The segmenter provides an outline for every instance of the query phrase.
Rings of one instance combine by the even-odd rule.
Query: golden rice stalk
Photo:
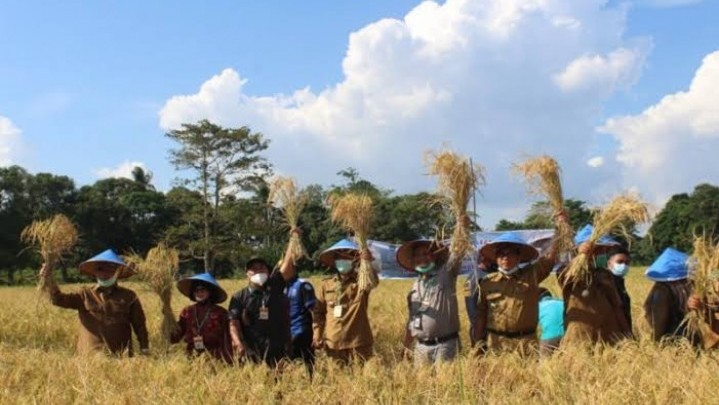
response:
[[[45,264],[51,269],[61,260],[62,256],[70,250],[78,241],[78,233],[74,225],[65,215],[58,214],[49,219],[41,221],[34,221],[22,231],[21,238],[24,242],[37,246],[40,254]],[[54,283],[51,272],[38,277],[38,288],[45,292]]]
[[[331,208],[331,219],[340,225],[344,229],[353,233],[361,251],[368,249],[367,242],[373,214],[373,200],[368,194],[362,194],[349,193],[344,195],[334,195],[330,196],[329,201]],[[371,261],[365,260],[361,260],[358,272],[358,288],[363,291],[374,288],[379,282],[377,275],[371,265]]]
[[[561,169],[556,160],[546,155],[542,155],[513,165],[513,171],[524,178],[527,183],[529,193],[545,197],[548,201],[552,208],[554,213],[564,212],[564,200],[560,178]],[[573,231],[569,223],[562,221],[557,224],[555,239],[556,248],[558,253],[568,252],[573,249]]]
[[[130,266],[135,270],[138,275],[150,288],[154,292],[159,296],[161,303],[162,318],[161,333],[165,342],[169,341],[170,337],[176,330],[177,326],[171,304],[172,293],[174,281],[179,268],[179,254],[177,250],[168,247],[161,243],[149,251],[145,260],[135,252],[124,257]]]
[[[628,193],[617,196],[598,212],[595,216],[593,226],[593,231],[588,241],[592,246],[599,240],[601,236],[609,234],[613,230],[618,229],[622,231],[627,238],[632,237],[626,227],[627,223],[638,224],[648,222],[650,218],[648,207],[646,203],[640,200],[638,196]],[[582,280],[588,283],[591,281],[591,275],[589,261],[589,257],[585,254],[581,253],[572,259],[566,271],[566,280],[570,282],[575,283]]]
[[[692,284],[692,288],[693,294],[698,296],[703,303],[714,303],[719,302],[719,291],[718,287],[719,279],[719,244],[714,245],[708,237],[694,237],[693,248],[693,253],[690,259],[690,272],[689,277]],[[696,310],[692,310],[687,317],[687,327],[690,333],[699,333],[702,338],[706,350],[719,343],[706,320],[712,318],[712,313]]]
[[[452,252],[461,256],[473,253],[474,247],[468,227],[464,225],[463,220],[466,216],[467,206],[477,186],[485,184],[484,170],[482,166],[473,167],[468,159],[450,150],[437,151],[428,151],[425,158],[429,171],[429,175],[438,176],[437,188],[439,203],[448,208],[452,213],[456,221],[452,236],[451,248]]]
[[[297,190],[296,184],[292,178],[279,176],[270,182],[269,187],[268,203],[282,211],[284,215],[287,225],[290,230],[289,249],[295,262],[300,258],[307,257],[307,253],[299,234],[291,231],[298,228],[299,217],[307,202],[307,195],[303,192]]]

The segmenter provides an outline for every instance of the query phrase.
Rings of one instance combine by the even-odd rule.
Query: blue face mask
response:
[[[344,274],[352,270],[353,266],[353,260],[339,259],[334,261],[335,267],[338,271],[339,272]]]
[[[610,270],[614,275],[621,277],[623,277],[628,273],[629,267],[626,263],[615,263]]]
[[[415,270],[421,274],[425,274],[431,272],[435,267],[435,263],[433,262],[429,262],[428,264],[424,265],[419,265],[415,266]]]

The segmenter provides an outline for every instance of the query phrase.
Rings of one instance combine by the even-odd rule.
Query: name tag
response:
[[[414,318],[412,323],[412,327],[417,330],[422,330],[422,316],[420,315]]]
[[[268,320],[269,318],[269,311],[267,307],[264,306],[260,308],[259,313],[259,320]]]
[[[335,305],[333,309],[333,314],[335,318],[341,318],[343,315],[343,306],[341,305]]]
[[[206,349],[204,343],[202,336],[197,335],[199,336],[193,336],[193,341],[195,350],[199,351],[203,351]]]

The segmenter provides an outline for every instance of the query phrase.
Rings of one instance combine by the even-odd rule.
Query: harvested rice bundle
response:
[[[279,209],[283,212],[287,225],[290,230],[289,249],[295,262],[299,259],[307,256],[306,250],[302,243],[299,232],[294,232],[298,227],[299,217],[307,202],[307,197],[305,193],[298,191],[293,178],[279,176],[270,182],[269,189],[268,203]]]
[[[473,167],[468,159],[450,150],[436,152],[430,150],[425,157],[429,170],[429,174],[438,177],[438,202],[451,211],[456,221],[452,236],[451,248],[453,253],[463,256],[474,252],[474,245],[470,235],[469,230],[465,223],[467,207],[476,187],[485,183],[484,170],[481,166]]]
[[[367,241],[373,214],[373,201],[371,197],[365,194],[348,193],[344,195],[336,195],[330,196],[329,201],[331,208],[331,217],[333,221],[337,223],[345,229],[353,233],[361,252],[368,249]],[[369,260],[361,259],[358,271],[358,288],[364,292],[375,287],[378,283],[378,278]]]
[[[592,234],[586,243],[593,245],[603,236],[609,234],[612,230],[619,229],[628,237],[630,237],[629,233],[624,227],[629,222],[636,224],[644,223],[649,221],[650,217],[647,204],[634,195],[630,194],[624,194],[616,197],[605,206],[595,215]],[[566,278],[568,282],[575,283],[582,280],[588,283],[591,281],[591,275],[588,255],[584,253],[579,253],[570,263],[566,272]]]
[[[56,264],[62,259],[63,254],[67,253],[77,242],[78,238],[78,233],[72,222],[65,215],[57,214],[53,218],[41,221],[35,221],[24,229],[21,234],[21,239],[28,244],[36,245],[43,260],[49,269],[53,269]],[[41,274],[38,280],[38,287],[40,291],[47,292],[49,287],[54,283],[51,272],[46,274]]]
[[[707,237],[695,237],[693,244],[693,253],[690,259],[690,272],[689,277],[691,281],[693,294],[697,296],[704,303],[714,303],[719,302],[719,291],[717,290],[719,279],[719,245],[714,245]],[[687,326],[690,333],[699,333],[703,338],[704,347],[708,349],[714,346],[718,343],[717,335],[712,332],[705,320],[711,317],[711,314],[706,314],[699,310],[693,310],[688,314],[687,321]]]
[[[165,342],[169,341],[171,335],[176,331],[177,325],[171,305],[172,291],[175,278],[179,268],[179,255],[177,250],[167,247],[162,243],[149,250],[146,260],[135,253],[125,256],[126,260],[137,273],[140,278],[159,296],[161,303],[162,320],[161,331],[162,336]]]
[[[513,165],[513,171],[523,177],[527,183],[529,193],[542,196],[546,198],[551,206],[555,214],[565,212],[564,205],[564,201],[560,177],[561,169],[556,160],[546,155],[542,155]],[[557,252],[562,253],[572,251],[573,247],[573,231],[570,224],[564,221],[558,221],[557,226],[555,240]]]

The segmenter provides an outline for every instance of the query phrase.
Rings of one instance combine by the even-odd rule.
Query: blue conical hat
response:
[[[579,245],[584,242],[588,241],[594,229],[591,224],[587,224],[580,230],[576,234],[574,240],[575,245]],[[596,245],[605,246],[615,246],[620,244],[617,240],[608,235],[602,235],[596,243]]]
[[[528,243],[516,232],[507,232],[500,235],[480,248],[479,253],[482,257],[486,258],[492,261],[496,261],[496,256],[497,250],[504,245],[511,245],[518,248],[520,251],[520,262],[522,263],[531,261],[535,259],[539,256],[538,250]]]
[[[334,262],[338,252],[340,251],[347,250],[354,251],[358,253],[359,247],[356,243],[350,240],[346,239],[342,239],[333,245],[329,248],[323,251],[319,256],[319,261],[326,266],[332,268],[334,267]]]
[[[119,267],[118,279],[123,279],[132,276],[134,273],[127,265],[120,256],[115,253],[112,249],[109,249],[83,262],[79,266],[79,270],[85,274],[92,277],[96,277],[99,265],[110,263]]]
[[[689,257],[687,254],[670,247],[664,250],[662,254],[657,258],[645,272],[646,277],[653,281],[664,282],[686,279],[688,275],[688,264],[687,264]]]
[[[213,303],[217,304],[223,302],[227,299],[227,293],[219,284],[215,278],[208,272],[202,273],[187,277],[177,282],[177,287],[180,292],[191,300],[195,301],[194,295],[192,291],[196,283],[201,283],[213,291],[212,295]]]

